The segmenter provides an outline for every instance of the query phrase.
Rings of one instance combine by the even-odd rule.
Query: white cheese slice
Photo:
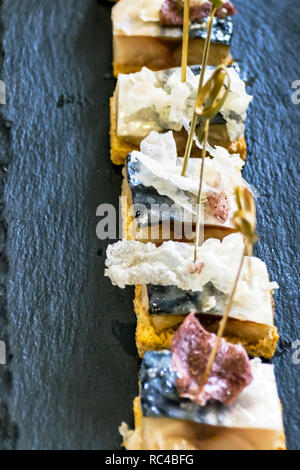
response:
[[[121,35],[150,36],[156,36],[165,35],[178,38],[182,36],[182,28],[178,27],[169,27],[164,31],[159,22],[159,13],[163,0],[119,0],[112,9],[113,33]]]

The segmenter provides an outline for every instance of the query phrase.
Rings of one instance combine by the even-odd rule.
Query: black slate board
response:
[[[96,207],[103,202],[118,204],[122,172],[109,162],[109,120],[108,100],[114,88],[114,80],[111,75],[111,42],[110,5],[94,0],[3,0],[1,9],[3,64],[1,75],[7,85],[7,105],[1,106],[0,155],[0,182],[5,203],[4,218],[0,219],[0,338],[8,342],[8,366],[0,366],[0,448],[35,449],[118,449],[121,441],[117,429],[122,419],[132,424],[131,402],[137,391],[138,360],[134,340],[135,319],[132,309],[133,289],[121,290],[112,286],[103,275],[106,243],[96,238]],[[297,314],[298,280],[296,257],[298,245],[296,210],[299,186],[297,181],[300,105],[293,105],[291,83],[300,78],[299,59],[300,6],[298,0],[247,1],[235,0],[240,14],[234,18],[235,32],[232,51],[248,78],[250,89],[254,96],[247,124],[248,160],[244,172],[244,177],[258,189],[258,229],[261,237],[255,253],[267,263],[272,279],[279,282],[281,289],[276,295],[276,321],[281,334],[280,344],[274,360],[280,395],[283,403],[288,448],[299,449],[300,365],[292,364],[292,342],[300,337],[300,321]],[[4,188],[8,163],[8,177]],[[6,223],[8,227],[5,249]]]

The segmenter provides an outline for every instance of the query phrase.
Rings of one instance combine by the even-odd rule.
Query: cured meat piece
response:
[[[224,191],[220,192],[222,193],[214,192],[210,192],[207,196],[209,206],[212,214],[216,219],[222,223],[226,222],[229,216],[230,210],[230,202],[228,196],[228,194]]]
[[[177,0],[165,0],[161,8],[160,13],[160,21],[161,25],[165,25],[176,26],[183,25],[183,11],[179,11],[177,5]],[[211,2],[206,1],[199,4],[195,4],[190,6],[190,21],[193,22],[202,18],[208,17],[210,12]]]
[[[166,26],[178,26],[183,25],[183,11],[178,10],[178,4],[177,0],[165,0],[161,8],[159,16],[161,25]],[[200,20],[209,16],[211,8],[211,1],[197,1],[192,1],[190,7],[190,17],[189,15],[190,22],[195,22]],[[215,16],[219,18],[226,18],[226,17],[237,13],[236,9],[230,1],[225,1],[216,11]]]
[[[188,398],[201,406],[205,406],[208,401],[212,399],[220,401],[228,406],[234,403],[244,388],[250,384],[253,378],[251,371],[250,363],[245,350],[240,344],[236,345],[229,343],[222,337],[208,378],[205,384],[203,384],[203,376],[212,350],[216,343],[217,339],[216,335],[207,332],[201,325],[195,316],[195,313],[191,313],[185,320],[176,333],[172,342],[172,365],[179,377],[176,382],[176,386],[179,394],[182,398]]]
[[[191,264],[188,269],[191,274],[201,274],[201,272],[204,266],[204,263],[202,262],[197,261],[197,262]]]

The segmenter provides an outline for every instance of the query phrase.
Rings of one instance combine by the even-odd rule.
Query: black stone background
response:
[[[92,0],[3,0],[1,7],[1,29],[2,49],[0,53],[1,77],[7,85],[7,105],[0,105],[0,211],[0,339],[7,341],[8,365],[0,367],[0,449],[118,449],[121,441],[117,429],[121,421],[132,422],[131,402],[137,391],[138,360],[134,340],[135,319],[132,309],[133,289],[120,290],[103,277],[106,242],[96,238],[96,207],[102,203],[118,204],[122,171],[109,162],[109,115],[108,100],[114,88],[114,80],[111,75],[111,42],[110,5]],[[254,95],[247,124],[248,159],[243,176],[258,189],[258,229],[261,237],[255,252],[267,263],[272,279],[278,281],[281,287],[276,296],[276,321],[282,337],[274,361],[283,406],[288,448],[300,449],[300,365],[292,364],[292,342],[300,337],[300,323],[298,309],[297,218],[300,105],[293,105],[291,83],[300,78],[299,61],[300,4],[298,0],[254,0],[250,2],[234,0],[240,14],[235,17],[235,33],[232,50],[249,80],[249,89]]]

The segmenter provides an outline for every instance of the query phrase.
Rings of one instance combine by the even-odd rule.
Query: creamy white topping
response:
[[[161,34],[161,27],[159,21],[159,12],[164,0],[119,0],[112,9],[113,33],[129,35],[142,35],[157,36]],[[181,33],[181,28],[177,27],[175,28],[170,28],[169,35],[176,37],[180,37]]]
[[[162,6],[165,0],[142,0],[141,3],[142,4],[140,13],[140,17],[142,21],[147,22],[153,22],[159,21],[159,13]]]
[[[167,196],[183,209],[183,220],[195,222],[196,218],[200,171],[201,159],[197,158],[190,159],[185,178],[180,175],[184,159],[177,157],[176,144],[171,131],[162,135],[153,131],[141,143],[141,152],[133,151],[131,155],[133,161],[140,161],[139,170],[136,176],[145,187],[154,187],[160,195]],[[241,174],[241,170],[244,164],[243,160],[237,155],[230,155],[227,150],[218,146],[214,151],[214,158],[206,158],[205,163],[203,185],[204,221],[207,224],[232,227],[230,220],[234,212],[237,208],[234,191],[237,186],[248,186]],[[222,223],[213,216],[207,203],[207,193],[213,192],[221,194],[224,190],[228,195],[231,209],[228,220]]]
[[[222,242],[216,239],[208,239],[198,248],[198,260],[205,264],[200,274],[191,274],[188,269],[193,260],[194,246],[190,244],[168,241],[157,247],[152,243],[145,244],[140,242],[124,240],[108,246],[105,275],[109,277],[113,284],[123,288],[127,285],[143,284],[166,285],[174,285],[184,290],[201,291],[205,284],[211,281],[217,289],[227,294],[231,292],[244,247],[242,236],[238,234],[233,234],[224,238]],[[266,265],[256,257],[246,257],[230,314],[230,317],[269,325],[273,325],[273,317],[270,292],[273,286],[269,281]]]
[[[181,72],[180,68],[154,72],[144,67],[140,72],[129,74],[118,74],[118,101],[117,134],[123,137],[132,136],[141,138],[147,136],[150,130],[161,131],[169,129],[176,131],[181,131],[184,122],[190,122],[193,114],[195,100],[198,86],[199,76],[195,76],[191,70],[187,67],[187,79],[185,83],[181,83]],[[228,71],[231,82],[229,94],[220,112],[226,121],[227,131],[231,141],[237,140],[244,135],[245,120],[248,106],[252,99],[246,92],[245,84],[240,78],[236,70],[231,67]],[[211,75],[213,70],[207,69],[205,76],[205,82]]]
[[[260,359],[256,358],[250,361],[253,376],[253,380],[248,387],[244,389],[233,406],[226,408],[222,418],[223,425],[232,427],[245,428],[265,429],[283,431],[282,416],[274,372],[274,366],[270,364],[263,364]]]

